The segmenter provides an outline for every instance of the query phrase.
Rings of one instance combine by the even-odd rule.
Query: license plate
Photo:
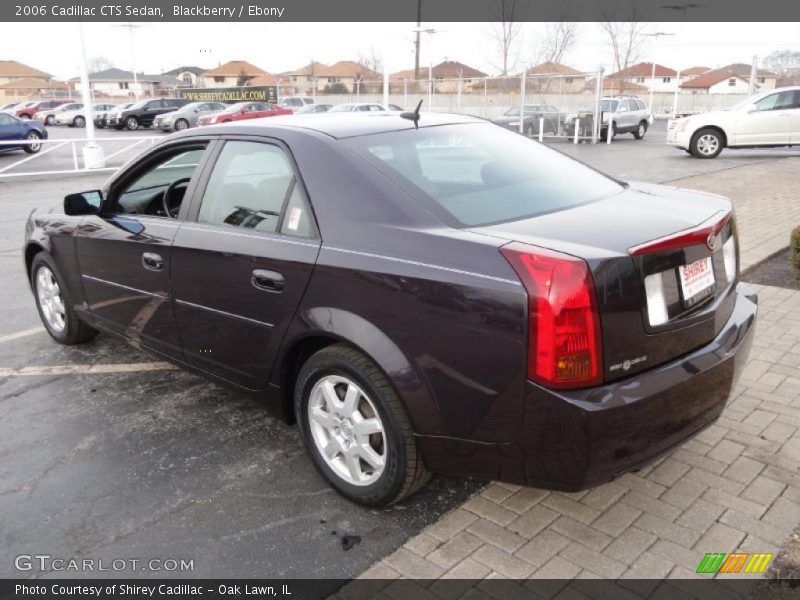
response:
[[[715,285],[715,279],[713,270],[712,259],[709,257],[678,267],[678,273],[681,287],[683,303],[684,307],[688,309],[710,296],[714,293]]]

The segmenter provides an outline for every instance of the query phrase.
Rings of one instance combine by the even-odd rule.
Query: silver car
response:
[[[194,102],[186,105],[172,112],[157,116],[154,122],[154,126],[166,132],[175,131],[181,131],[197,125],[198,118],[204,115],[221,111],[229,106],[219,102]]]

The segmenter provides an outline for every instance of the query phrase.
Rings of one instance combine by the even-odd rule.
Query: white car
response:
[[[725,148],[744,148],[800,145],[800,86],[769,90],[749,98],[725,110],[713,111],[673,120],[668,123],[667,143],[682,149],[699,158],[715,158]]]
[[[55,125],[67,125],[71,127],[84,127],[86,124],[86,116],[85,111],[82,107],[74,109],[62,111],[55,114]],[[104,112],[114,107],[116,105],[103,103],[92,104],[91,110],[93,120],[96,113]]]
[[[344,112],[395,112],[404,110],[400,107],[392,104],[385,106],[379,103],[346,103],[336,105],[327,112],[331,113]]]

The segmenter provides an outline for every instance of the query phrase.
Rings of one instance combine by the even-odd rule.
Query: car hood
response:
[[[513,122],[517,122],[520,120],[520,116],[502,116],[491,121],[497,124],[507,124]]]

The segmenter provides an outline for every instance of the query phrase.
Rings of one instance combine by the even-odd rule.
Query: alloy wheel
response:
[[[699,152],[704,155],[712,155],[719,149],[719,140],[715,135],[709,134],[704,134],[698,138],[696,146]]]
[[[51,270],[47,266],[43,266],[38,269],[36,280],[36,290],[38,302],[45,320],[49,327],[57,333],[62,332],[66,325],[66,311],[61,294],[60,288]]]
[[[26,139],[35,142],[28,144],[28,148],[30,152],[34,153],[38,152],[41,148],[42,144],[40,143],[34,143],[42,138],[35,132],[31,132],[27,134]]]
[[[386,463],[386,436],[383,424],[374,404],[360,387],[350,379],[337,375],[327,375],[318,380],[309,394],[308,414],[311,436],[320,455],[331,470],[340,478],[351,485],[366,486],[375,482],[383,473]]]

